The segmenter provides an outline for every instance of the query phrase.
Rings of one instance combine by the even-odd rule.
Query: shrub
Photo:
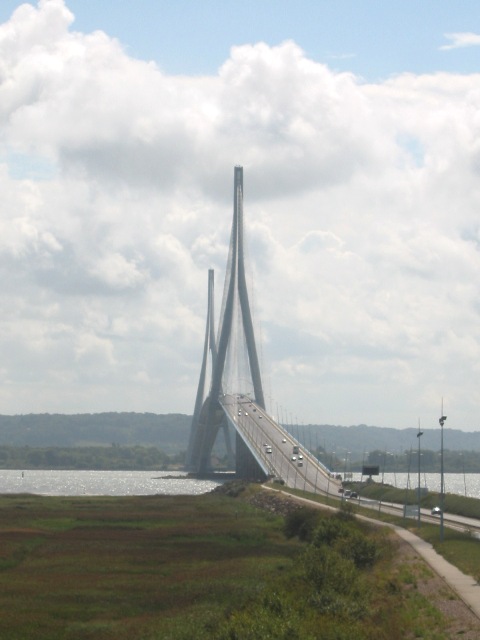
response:
[[[373,565],[379,554],[379,546],[371,533],[364,533],[358,526],[355,521],[345,521],[342,516],[336,516],[322,519],[315,530],[312,537],[312,544],[316,547],[320,547],[324,545],[334,548],[344,557],[351,559],[357,568],[366,568]]]
[[[314,546],[319,547],[325,544],[325,545],[332,546],[338,538],[346,535],[346,529],[345,524],[335,517],[327,517],[320,520],[313,534],[312,541]]]
[[[357,568],[363,569],[373,566],[378,555],[378,546],[375,541],[360,531],[351,530],[346,537],[340,539],[336,548],[342,555],[351,559]]]
[[[284,527],[284,532],[287,538],[291,538],[297,536],[302,541],[311,541],[314,532],[318,524],[321,520],[318,511],[307,507],[301,507],[289,513],[285,518]]]
[[[303,556],[302,562],[305,575],[317,592],[328,592],[345,595],[349,594],[355,587],[357,576],[357,572],[354,563],[351,559],[343,557],[335,550],[325,546],[317,547],[310,545]]]

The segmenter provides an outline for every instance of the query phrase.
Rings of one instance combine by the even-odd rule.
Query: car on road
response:
[[[299,459],[297,463],[298,468],[299,467],[303,467],[303,461]]]
[[[267,446],[266,448],[266,452],[267,454],[271,454],[272,452],[272,448],[271,446]]]
[[[282,443],[286,443],[287,442],[286,438],[283,438],[282,441]]]
[[[296,456],[292,455],[291,460],[292,462],[293,460],[293,462],[297,460]]]
[[[303,455],[300,454],[298,457],[299,460],[303,460]]]
[[[433,515],[441,515],[442,511],[440,507],[436,506],[432,508],[431,513]]]

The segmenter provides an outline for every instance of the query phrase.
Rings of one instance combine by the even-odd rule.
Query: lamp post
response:
[[[347,470],[349,459],[350,453],[352,452],[348,451],[346,452],[346,456],[344,460],[344,478],[345,482],[347,478]]]
[[[407,505],[409,504],[408,500],[409,496],[410,482],[410,471],[411,465],[412,449],[410,446],[410,451],[405,452],[407,456],[407,479],[405,493],[404,516],[404,518],[406,518],[408,514]]]
[[[420,429],[420,423],[419,428],[417,435],[418,443],[418,486],[417,490],[418,494],[418,516],[417,514],[418,522],[418,527],[422,526],[421,525],[421,511],[420,507],[421,497],[421,489],[420,485],[421,481],[421,437],[423,433]]]
[[[443,542],[444,538],[444,460],[443,437],[443,427],[447,417],[443,415],[443,398],[442,401],[442,415],[439,421],[441,428],[441,476],[440,499],[440,541]]]
[[[363,480],[365,464],[365,459],[367,458],[368,454],[368,452],[364,451],[363,454],[362,464],[361,477],[361,481],[360,479],[361,485],[363,484]]]

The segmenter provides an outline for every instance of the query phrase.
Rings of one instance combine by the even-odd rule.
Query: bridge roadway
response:
[[[288,487],[295,488],[326,495],[333,494],[337,495],[341,482],[331,477],[328,469],[323,465],[290,434],[259,406],[246,395],[225,394],[220,398],[220,402],[229,422],[241,437],[266,475],[272,477],[281,478]],[[299,454],[293,451],[294,446],[299,446]]]

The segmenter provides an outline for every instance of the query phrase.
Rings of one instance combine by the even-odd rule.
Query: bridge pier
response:
[[[206,473],[211,468],[211,453],[219,430],[223,423],[220,415],[222,411],[218,399],[224,395],[225,388],[224,373],[229,347],[234,339],[238,341],[237,325],[242,328],[247,354],[253,392],[252,397],[260,408],[265,409],[265,403],[247,286],[243,240],[243,168],[237,165],[234,169],[234,209],[229,253],[225,278],[224,296],[219,332],[216,339],[214,328],[214,278],[213,271],[209,269],[209,286],[207,320],[202,364],[186,459],[186,467],[193,472]],[[236,466],[238,477],[263,479],[265,476],[255,459],[241,439],[237,437],[236,444]],[[209,393],[205,399],[207,364],[209,353],[211,357],[211,377]],[[226,431],[228,450],[228,427]],[[234,389],[238,394],[241,389]],[[229,449],[229,460],[232,457]]]
[[[236,451],[236,478],[245,479],[255,481],[265,481],[267,476],[258,464],[255,458],[245,443],[240,435],[236,432],[236,439],[235,443]]]

